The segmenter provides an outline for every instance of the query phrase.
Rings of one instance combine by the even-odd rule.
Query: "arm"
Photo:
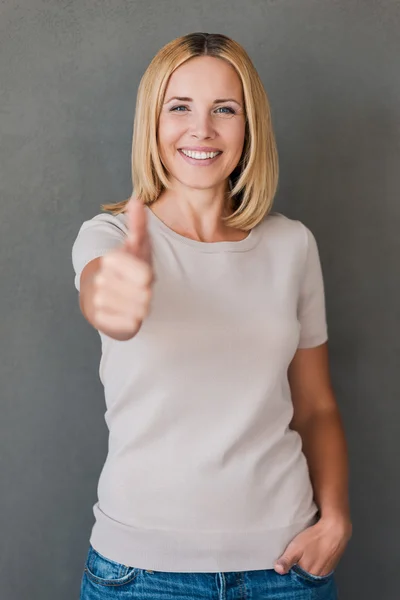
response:
[[[299,433],[302,439],[304,453],[307,459],[316,502],[322,519],[335,522],[347,529],[350,525],[350,515],[348,491],[348,471],[347,448],[343,427],[331,384],[328,363],[328,345],[325,343],[317,347],[297,350],[288,371],[294,411],[291,427]]]
[[[351,536],[352,530],[349,506],[347,449],[341,420],[332,389],[329,372],[327,342],[315,347],[298,349],[289,367],[288,374],[291,389],[294,411],[291,427],[299,433],[302,439],[304,453],[308,463],[316,503],[319,509],[320,517],[318,522],[295,537],[275,565],[275,570],[281,574],[287,573],[293,564],[297,563],[308,572],[320,576],[330,573],[337,565]]]
[[[305,227],[306,241],[297,307],[297,314],[300,325],[300,337],[297,350],[288,369],[288,376],[294,410],[291,428],[298,432],[302,440],[304,454],[307,460],[316,503],[319,509],[319,521],[296,536],[289,544],[274,566],[279,574],[287,573],[295,562],[312,575],[323,576],[333,571],[340,559],[351,536],[352,530],[349,506],[347,449],[341,420],[331,384],[328,361],[327,329],[323,274],[315,237],[309,229]]]

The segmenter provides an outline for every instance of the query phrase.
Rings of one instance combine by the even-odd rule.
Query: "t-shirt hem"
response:
[[[304,349],[316,347],[321,345],[327,342],[328,340],[328,335],[325,333],[320,335],[316,335],[312,337],[305,338],[300,340],[298,347],[300,349]]]
[[[92,530],[90,542],[94,549],[111,560],[139,569],[170,572],[233,572],[264,569],[272,569],[276,560],[283,552],[292,539],[302,531],[316,522],[316,506],[303,518],[281,528],[245,531],[218,531],[196,532],[151,530],[132,527],[110,518],[102,512],[97,503],[94,507],[96,522]]]

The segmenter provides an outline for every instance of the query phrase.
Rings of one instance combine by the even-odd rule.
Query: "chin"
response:
[[[205,177],[201,177],[192,178],[194,177],[185,179],[180,178],[176,178],[181,185],[191,189],[204,190],[217,187],[222,185],[225,179],[211,179],[211,177],[208,181]]]
[[[208,185],[198,183],[200,184],[194,184],[188,185],[190,184],[185,184],[187,188],[189,188],[193,190],[208,190],[213,189],[217,187],[219,187],[220,184],[219,183],[213,184],[212,183]]]

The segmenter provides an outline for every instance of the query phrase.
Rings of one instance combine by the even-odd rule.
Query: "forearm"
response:
[[[307,460],[314,492],[315,501],[319,509],[321,518],[328,519],[342,519],[350,524],[350,514],[348,484],[348,464],[347,447],[342,423],[339,412],[336,408],[332,409],[317,411],[298,430],[303,442],[303,450]]]

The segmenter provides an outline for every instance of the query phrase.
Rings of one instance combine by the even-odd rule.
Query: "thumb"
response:
[[[274,569],[277,573],[281,574],[285,574],[289,572],[293,565],[299,561],[302,556],[302,552],[297,548],[293,545],[289,544],[285,551],[278,560],[274,563]]]
[[[144,247],[147,241],[147,222],[145,208],[142,202],[134,196],[129,201],[126,208],[128,233],[125,245],[126,250],[140,258],[144,258],[143,254],[144,252]]]

